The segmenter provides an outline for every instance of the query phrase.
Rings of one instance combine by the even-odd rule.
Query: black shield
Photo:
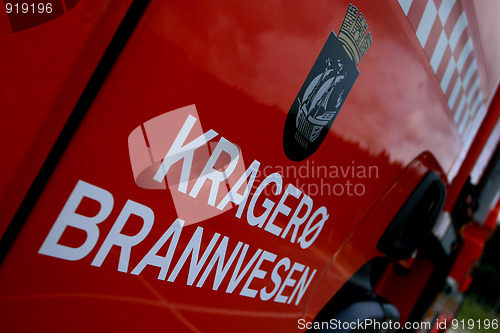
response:
[[[286,119],[283,138],[283,145],[286,156],[292,161],[301,161],[312,155],[318,149],[328,132],[338,114],[358,76],[359,72],[354,63],[347,54],[342,44],[333,31],[332,31],[301,88],[290,109]]]

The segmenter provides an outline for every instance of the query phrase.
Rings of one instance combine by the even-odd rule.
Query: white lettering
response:
[[[283,215],[287,216],[291,213],[291,208],[285,205],[284,203],[289,194],[298,199],[300,197],[301,193],[297,188],[290,184],[289,184],[285,190],[285,191],[269,220],[266,225],[265,230],[277,236],[279,236],[282,230],[283,229],[273,224],[273,222],[279,213],[283,214]]]
[[[249,245],[245,244],[241,253],[240,254],[237,264],[232,275],[228,286],[225,293],[232,293],[239,284],[250,268],[260,255],[262,251],[261,249],[258,249],[251,259],[240,273],[241,266],[246,255]]]
[[[142,205],[131,200],[128,200],[119,215],[105,240],[91,264],[94,266],[100,267],[114,244],[122,248],[120,253],[118,271],[123,272],[127,272],[132,247],[143,241],[150,231],[153,225],[154,219],[154,213],[149,207]],[[136,235],[132,236],[125,235],[120,233],[121,231],[132,214],[141,217],[143,221],[143,225],[140,231]]]
[[[260,298],[265,301],[266,301],[272,298],[276,293],[281,284],[281,278],[278,272],[278,271],[281,266],[284,266],[286,271],[289,269],[291,264],[290,259],[285,257],[278,262],[274,268],[271,275],[271,278],[275,286],[273,290],[271,292],[267,292],[267,288],[264,288],[260,290]]]
[[[113,207],[113,196],[107,191],[83,181],[79,180],[68,199],[41,247],[39,253],[45,255],[67,260],[75,261],[83,258],[89,254],[97,242],[99,237],[99,229],[97,225],[105,220],[109,215]],[[80,246],[75,248],[59,244],[58,242],[67,226],[73,227],[87,232],[87,236],[84,243]],[[78,214],[76,211],[84,197],[97,201],[100,205],[100,210],[95,216],[91,217]]]
[[[259,169],[260,164],[256,159],[240,178],[237,182],[219,204],[217,208],[221,210],[225,208],[229,202],[232,202],[239,206],[236,216],[240,219],[245,206],[252,187]],[[246,181],[249,176],[250,178],[246,187],[243,195],[239,194],[238,192],[240,188]]]
[[[307,248],[312,245],[312,244],[318,236],[322,229],[326,220],[329,218],[326,208],[322,206],[312,215],[307,224],[301,236],[298,241],[303,249]],[[321,219],[318,223],[313,226],[310,226],[318,215],[322,215]],[[310,240],[306,240],[306,237],[312,233],[316,231]]]
[[[259,197],[264,190],[266,186],[274,182],[277,186],[275,194],[277,195],[281,193],[283,180],[279,173],[273,173],[264,179],[257,189],[252,198],[249,205],[247,212],[247,220],[249,224],[253,226],[257,225],[260,227],[262,227],[274,206],[274,202],[266,198],[261,206],[267,209],[261,216],[257,217],[254,214],[255,205]]]
[[[176,219],[162,236],[132,271],[131,274],[137,275],[141,273],[144,268],[148,265],[155,266],[161,268],[158,279],[165,280],[174,253],[184,225],[184,221],[180,219]],[[165,257],[159,256],[157,254],[169,238],[172,238],[167,253]]]
[[[184,265],[188,257],[191,253],[191,259],[187,284],[192,285],[215,245],[220,235],[219,233],[215,233],[205,251],[202,256],[202,258],[198,261],[199,252],[200,250],[203,231],[203,227],[198,227],[189,242],[171,274],[168,279],[169,282],[174,282],[177,276],[181,269]]]
[[[290,241],[294,243],[298,232],[299,226],[304,223],[307,218],[312,210],[313,204],[313,200],[308,196],[304,194],[300,202],[288,224],[281,236],[284,239],[293,225],[294,227],[293,232]],[[305,214],[301,217],[298,216],[301,210],[304,205],[306,206],[307,210]]]
[[[284,289],[288,286],[292,287],[296,284],[296,280],[291,278],[292,274],[296,271],[302,272],[303,271],[305,266],[301,264],[296,262],[293,265],[283,284],[281,286],[274,300],[276,302],[282,303],[286,303],[288,298],[282,295]]]
[[[208,201],[208,205],[215,206],[215,203],[219,186],[219,183],[227,179],[233,172],[238,162],[239,154],[238,148],[233,144],[224,138],[221,138],[215,149],[204,168],[199,178],[198,178],[189,195],[195,199],[207,179],[211,179],[212,183]],[[216,170],[214,167],[222,152],[226,152],[230,156],[231,160],[227,168],[223,171]]]
[[[306,267],[306,268],[298,283],[293,292],[289,298],[286,304],[290,304],[295,295],[297,294],[297,298],[294,305],[298,305],[308,287],[312,280],[317,270],[315,269],[312,273],[308,280],[307,281],[307,277],[309,272],[309,267]]]
[[[226,275],[236,256],[243,245],[243,243],[239,242],[225,265],[224,266],[224,261],[228,243],[229,237],[224,237],[209,263],[202,276],[198,282],[196,286],[198,287],[202,287],[206,279],[217,261],[217,266],[215,275],[214,282],[212,289],[217,290]]]
[[[277,256],[275,254],[265,251],[263,252],[245,284],[240,293],[240,295],[249,297],[253,298],[257,295],[257,291],[249,288],[249,286],[254,278],[264,279],[267,273],[267,272],[260,269],[259,270],[260,266],[264,260],[274,262]]]
[[[159,182],[162,182],[168,171],[172,165],[181,160],[183,160],[182,172],[181,173],[178,190],[183,193],[187,193],[187,187],[195,150],[202,146],[207,144],[212,139],[219,134],[213,130],[210,130],[204,134],[203,134],[188,144],[184,144],[196,121],[195,117],[189,115],[180,131],[166,155],[155,175],[154,179]]]

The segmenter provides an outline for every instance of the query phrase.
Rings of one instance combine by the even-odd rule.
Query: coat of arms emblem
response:
[[[364,17],[355,6],[350,4],[341,27],[338,36],[332,31],[290,109],[285,124],[283,145],[286,154],[291,160],[298,161],[305,159],[315,152],[325,137],[339,112],[359,73],[357,65],[372,43],[371,33],[367,33],[368,26]]]

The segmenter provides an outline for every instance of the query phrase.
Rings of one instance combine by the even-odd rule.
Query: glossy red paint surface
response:
[[[77,101],[124,15],[131,1],[108,2],[87,0],[80,3],[67,13],[51,21],[23,31],[12,33],[7,16],[2,12],[0,16],[0,38],[2,46],[0,53],[1,76],[2,80],[0,106],[2,118],[0,125],[0,146],[3,153],[0,182],[0,236],[4,232],[39,170]]]
[[[312,320],[325,304],[364,263],[382,254],[375,248],[386,227],[426,172],[434,169],[445,181],[453,179],[452,169],[464,150],[460,135],[427,59],[397,1],[361,1],[354,3],[365,15],[375,42],[358,66],[360,75],[321,148],[304,162],[290,162],[282,150],[283,125],[290,107],[331,30],[338,31],[348,5],[348,0],[307,2],[181,2],[152,1],[89,110],[2,265],[0,295],[4,331],[41,331],[151,331],[163,328],[173,332],[254,331],[298,331],[297,319]],[[261,164],[256,186],[273,172],[281,173],[284,187],[290,183],[312,198],[315,209],[324,205],[330,216],[315,242],[307,248],[247,223],[248,206],[241,218],[235,217],[237,208],[184,227],[168,275],[199,226],[203,229],[201,251],[205,250],[216,233],[228,237],[227,257],[240,241],[249,245],[248,257],[260,249],[305,265],[316,274],[298,305],[240,295],[248,273],[234,292],[227,292],[227,278],[218,290],[212,290],[213,271],[202,288],[196,286],[199,276],[189,285],[188,263],[183,266],[174,282],[158,279],[159,268],[148,266],[138,275],[130,274],[178,216],[172,192],[139,188],[133,176],[127,141],[131,132],[151,119],[194,103],[203,131],[214,130],[221,136],[238,146],[246,168],[257,159]],[[3,192],[10,196],[7,179],[25,171],[32,178],[45,155],[30,157],[29,149],[47,151],[89,74],[80,72],[68,59],[46,85],[46,101],[7,106],[20,112],[9,116],[15,123],[35,106],[40,109],[18,149],[10,148],[16,163],[5,167]],[[72,262],[38,253],[79,179],[109,192],[114,200],[110,214],[99,226],[99,239],[88,255]],[[154,212],[154,225],[144,240],[132,248],[126,272],[117,271],[122,252],[115,246],[99,268],[91,265],[128,199],[148,207]],[[260,267],[269,273],[265,279],[254,279],[250,286],[254,290],[274,287],[269,275],[276,263],[266,262]],[[61,242],[76,247],[86,240],[85,232],[68,229]],[[334,185],[349,183],[362,185],[363,195],[334,194]],[[85,37],[77,37],[73,52],[85,59],[87,50],[97,60],[100,47],[83,49]],[[123,234],[135,235],[144,223],[135,215],[128,220]],[[372,175],[363,177],[358,173],[334,174],[332,170],[359,167],[374,170]],[[181,123],[165,128],[165,138],[173,139],[181,129]],[[425,264],[424,274],[416,274],[414,282],[424,285],[432,268]],[[75,75],[80,83],[65,95],[64,82]],[[100,207],[82,204],[81,215],[94,216]],[[21,182],[21,192],[13,197],[17,203],[31,182],[29,177]],[[37,85],[47,74],[22,73]],[[35,41],[29,40],[4,57],[13,57]],[[284,229],[289,219],[281,213],[273,224]],[[265,198],[277,204],[281,196],[267,192]],[[262,196],[255,207],[255,214],[264,214]],[[287,204],[294,210],[301,200],[288,197]],[[202,192],[196,204],[207,205],[206,192]],[[327,177],[318,175],[320,165],[329,167]],[[241,174],[230,175],[227,183],[234,184]],[[114,23],[119,14],[102,14]],[[54,28],[69,31],[69,21]],[[93,33],[114,31],[107,25]],[[30,170],[18,169],[24,158]],[[20,101],[28,89],[13,95]],[[77,13],[82,2],[63,18]],[[32,142],[50,132],[50,139]],[[293,286],[283,292],[291,298]],[[1,207],[14,207],[5,199]],[[28,312],[31,321],[19,319]],[[11,133],[22,137],[21,132],[13,128]],[[88,1],[89,8],[103,8]],[[5,224],[16,208],[10,208]],[[7,36],[17,44],[17,35]]]

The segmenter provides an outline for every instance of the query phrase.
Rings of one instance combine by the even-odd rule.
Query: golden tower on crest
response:
[[[342,42],[344,49],[356,66],[372,44],[372,37],[369,31],[367,35],[368,26],[364,17],[354,5],[350,4],[339,32],[338,39]]]

